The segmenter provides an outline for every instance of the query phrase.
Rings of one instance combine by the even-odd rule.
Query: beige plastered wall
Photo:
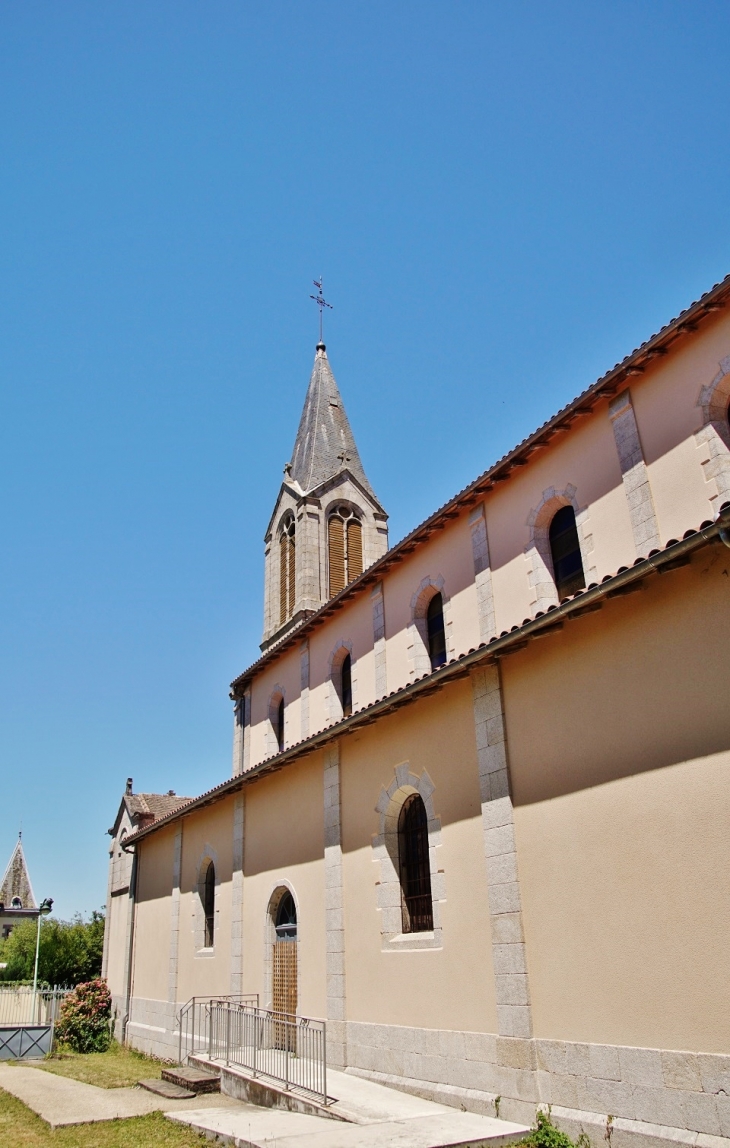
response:
[[[691,566],[653,578],[650,589],[606,604],[601,612],[567,624],[563,632],[502,662],[520,883],[535,1035],[541,1038],[727,1053],[730,1027],[730,898],[726,881],[730,866],[730,718],[726,699],[730,653],[730,551],[717,544],[696,554]]]
[[[168,957],[170,945],[171,901],[174,839],[175,828],[160,829],[138,845],[138,859],[132,989],[132,997],[165,1001],[168,994]]]
[[[712,517],[710,500],[716,493],[713,482],[707,482],[701,465],[707,456],[705,446],[696,442],[694,434],[702,425],[702,410],[699,404],[701,389],[711,384],[718,373],[721,361],[730,354],[730,316],[720,311],[717,317],[704,323],[699,336],[680,344],[632,383],[631,392],[637,423],[647,465],[662,543],[672,538],[681,538],[685,530],[697,526],[703,519]]]
[[[283,885],[291,889],[298,909],[298,1012],[307,1016],[324,1017],[326,1010],[325,964],[324,823],[323,761],[321,753],[315,753],[277,773],[261,779],[245,789],[245,837],[243,930],[244,942],[244,983],[246,992],[259,992],[262,1007],[271,1007],[271,1002],[265,975],[266,946],[269,942],[266,926],[272,894]]]
[[[230,964],[233,822],[233,798],[228,798],[183,819],[182,856],[180,890],[178,969],[178,1000],[184,1001],[195,995],[219,993],[224,994],[230,992]],[[213,952],[197,947],[202,934],[201,916],[202,906],[197,888],[202,866],[206,858],[214,859],[216,876],[214,942]]]
[[[457,682],[432,697],[341,741],[341,791],[346,967],[347,1018],[351,1021],[496,1033],[496,1012],[476,756],[473,709],[469,682]],[[373,854],[372,839],[380,830],[380,817],[375,808],[382,787],[388,788],[394,780],[396,766],[406,761],[417,776],[426,771],[435,787],[433,798],[435,815],[441,820],[438,868],[444,871],[445,899],[440,906],[444,943],[440,949],[384,951],[376,893],[381,869]]]
[[[358,709],[372,701],[375,696],[372,607],[369,594],[365,593],[356,599],[344,610],[313,631],[310,640],[310,730],[314,732],[334,723],[341,716],[328,701],[329,693],[330,661],[335,650],[343,644],[351,643],[352,649],[353,693],[353,706]]]
[[[107,926],[109,931],[108,948],[108,961],[106,973],[107,982],[112,995],[116,999],[125,995],[126,989],[124,978],[125,955],[127,950],[127,914],[129,910],[129,896],[125,893],[111,899],[109,918]]]

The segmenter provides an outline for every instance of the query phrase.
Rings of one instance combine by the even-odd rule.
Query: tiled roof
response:
[[[226,780],[147,827],[143,827],[126,838],[125,847],[189,811],[219,800],[268,773],[275,772],[339,736],[370,724],[399,708],[440,689],[445,685],[467,675],[472,669],[523,649],[533,639],[562,629],[565,620],[578,618],[599,608],[603,600],[618,597],[640,588],[645,578],[659,570],[665,572],[688,563],[693,552],[717,538],[723,531],[723,539],[730,546],[730,503],[724,503],[716,522],[705,521],[695,530],[688,530],[681,540],[671,539],[662,550],[653,550],[647,558],[637,559],[632,567],[622,567],[613,575],[606,575],[600,584],[595,583],[546,611],[538,611],[534,618],[525,619],[521,625],[451,660],[441,667],[355,712],[351,715],[263,761],[245,773]]]
[[[525,464],[533,452],[546,445],[554,434],[567,428],[576,419],[591,412],[594,404],[603,398],[612,396],[634,376],[644,372],[654,359],[665,354],[670,344],[694,332],[702,319],[724,306],[730,296],[730,274],[638,347],[521,443],[436,511],[343,590],[266,652],[232,682],[231,697],[240,696],[249,680],[262,669],[355,596],[379,580],[389,568],[407,556],[423,541],[500,482],[508,478],[512,469]]]
[[[192,799],[174,794],[139,793],[126,796],[125,798],[130,816],[136,815],[144,818],[150,816],[155,819],[165,816]]]

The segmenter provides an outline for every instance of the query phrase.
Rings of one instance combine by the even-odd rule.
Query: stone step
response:
[[[187,1065],[162,1070],[162,1079],[189,1091],[193,1094],[220,1092],[220,1073],[217,1068],[212,1066],[210,1071]]]
[[[139,1086],[148,1091],[168,1099],[190,1099],[195,1097],[195,1093],[177,1084],[165,1079],[154,1078],[139,1081]]]

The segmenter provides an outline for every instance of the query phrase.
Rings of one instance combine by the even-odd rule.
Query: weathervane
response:
[[[323,308],[333,309],[332,305],[325,300],[323,294],[323,278],[320,274],[320,280],[313,280],[313,284],[317,289],[318,295],[310,295],[311,299],[316,302],[319,308],[319,344],[323,345]]]

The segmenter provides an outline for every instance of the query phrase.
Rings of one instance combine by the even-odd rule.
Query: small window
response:
[[[276,711],[276,726],[275,730],[279,752],[283,751],[285,739],[285,707],[284,698],[282,697],[279,702]]]
[[[428,606],[426,615],[427,623],[428,647],[432,670],[435,670],[446,663],[446,651],[443,609],[443,599],[441,594],[437,593],[431,599]]]
[[[417,794],[412,794],[405,801],[399,817],[399,852],[403,929],[404,933],[433,931],[433,914],[429,858],[427,815],[423,799]]]
[[[203,885],[204,938],[204,944],[206,948],[212,948],[214,944],[215,920],[215,872],[214,863],[210,861],[206,870]]]
[[[11,904],[13,909],[19,910],[22,909],[22,902],[19,897],[15,896],[12,900]]]
[[[586,586],[574,510],[570,505],[560,508],[553,517],[549,530],[549,539],[556,587],[559,599],[572,595]]]
[[[343,713],[343,717],[351,716],[352,712],[352,675],[351,656],[348,652],[343,661],[341,667],[341,700]]]
[[[282,897],[277,908],[275,923],[276,940],[297,941],[297,918],[295,902],[291,893],[287,891]]]

